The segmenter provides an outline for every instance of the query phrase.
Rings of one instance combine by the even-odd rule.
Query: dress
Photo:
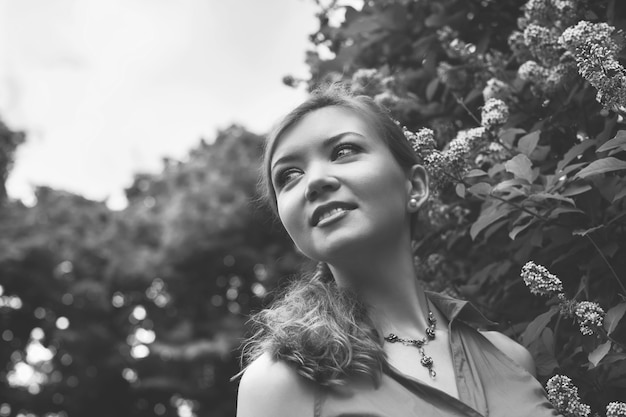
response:
[[[316,394],[314,417],[463,417],[543,417],[560,415],[546,398],[545,390],[533,376],[498,349],[477,330],[490,327],[495,324],[488,320],[470,303],[432,292],[426,292],[429,299],[449,321],[449,338],[460,401],[442,391],[424,384],[418,380],[402,373],[390,364],[385,367],[380,385],[377,389],[370,383],[350,384],[350,391],[339,393],[319,388]]]

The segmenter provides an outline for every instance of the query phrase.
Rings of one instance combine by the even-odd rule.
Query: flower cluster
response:
[[[532,60],[527,61],[518,68],[518,73],[519,78],[530,83],[547,93],[552,93],[570,77],[575,71],[575,66],[569,58],[572,56],[565,54],[560,57],[560,64],[548,68],[544,67]]]
[[[519,61],[523,63],[518,70],[519,78],[531,83],[531,87],[535,93],[552,94],[575,73],[575,64],[569,53],[565,51],[560,39],[563,29],[574,23],[577,19],[578,13],[578,0],[529,0],[526,4],[524,9],[525,13],[518,25],[524,32],[514,31],[509,38],[509,46]]]
[[[496,78],[490,78],[487,82],[482,92],[483,98],[486,103],[490,99],[499,99],[505,101],[509,100],[512,96],[512,90],[510,85]]]
[[[557,293],[563,293],[563,288],[561,280],[555,275],[550,273],[546,268],[531,261],[529,261],[523,266],[521,276],[523,278],[524,282],[529,288],[532,294],[546,296],[551,296]]]
[[[509,115],[509,111],[508,107],[504,101],[494,98],[488,99],[483,107],[481,115],[481,125],[486,128],[490,128],[497,127],[503,124],[507,121]]]
[[[520,62],[525,62],[533,58],[530,51],[525,42],[523,33],[519,31],[513,31],[508,39],[508,44],[514,56]]]
[[[546,385],[547,396],[549,400],[558,411],[567,417],[588,417],[591,411],[588,405],[581,403],[578,393],[578,389],[573,384],[569,377],[562,375],[556,375],[549,379]]]
[[[557,294],[559,300],[559,304],[560,312],[561,316],[565,318],[570,318],[575,317],[575,310],[578,304],[578,301],[568,299],[564,293]]]
[[[459,131],[454,139],[450,142],[449,147],[450,151],[455,153],[455,149],[471,152],[482,146],[483,144],[487,143],[487,132],[485,127],[481,126],[481,127],[467,129]]]
[[[407,139],[416,153],[423,156],[435,150],[436,143],[433,130],[427,128],[423,128],[417,131],[418,132],[413,132],[403,127],[404,134]]]
[[[561,45],[574,55],[578,71],[591,85],[597,89],[597,101],[607,108],[615,109],[626,104],[626,70],[618,61],[616,57],[620,47],[611,36],[615,28],[605,23],[593,23],[582,21],[576,25],[565,30],[559,39]]]
[[[524,41],[530,51],[545,67],[549,67],[558,63],[560,55],[558,39],[559,39],[559,32],[552,28],[552,29],[532,23],[527,26],[524,31]]]
[[[435,192],[443,188],[452,181],[451,174],[452,162],[446,153],[436,150],[433,151],[424,158],[424,164],[430,175],[430,184]]]
[[[559,302],[560,312],[564,318],[574,317],[579,324],[580,332],[584,335],[592,335],[597,329],[603,325],[603,321],[606,314],[602,308],[597,303],[588,301],[576,302],[578,301],[568,299],[564,293],[562,282],[556,275],[552,274],[543,266],[535,264],[533,261],[528,261],[522,268],[521,276],[532,294],[543,296],[552,296],[557,295]]]
[[[606,417],[626,417],[626,403],[620,402],[612,402],[607,405],[606,410]]]
[[[529,0],[524,7],[524,21],[529,22],[535,22],[544,25],[553,25],[558,28],[566,27],[575,22],[578,15],[578,0]]]
[[[602,326],[604,318],[606,314],[602,308],[597,303],[588,301],[582,301],[577,304],[574,311],[577,320],[580,328],[580,332],[584,335],[592,335],[596,329]]]
[[[485,127],[480,127],[459,131],[454,139],[450,141],[446,149],[442,151],[436,150],[436,144],[434,133],[431,129],[423,128],[416,132],[412,132],[403,127],[405,136],[411,145],[413,149],[422,159],[426,168],[430,174],[432,189],[436,192],[462,176],[468,170],[468,158],[470,154],[483,145],[486,141],[487,134]]]

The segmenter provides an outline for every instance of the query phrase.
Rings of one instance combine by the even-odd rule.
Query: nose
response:
[[[306,185],[305,191],[304,191],[306,200],[313,201],[317,199],[326,192],[334,191],[339,187],[339,183],[338,179],[328,173],[328,171],[322,168],[318,168],[314,170],[309,170],[308,175],[309,179]]]

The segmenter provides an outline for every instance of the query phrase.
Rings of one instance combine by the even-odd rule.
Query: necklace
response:
[[[435,340],[436,321],[437,321],[430,309],[428,312],[428,321],[429,325],[426,331],[426,336],[418,340],[401,338],[391,332],[384,340],[391,343],[401,343],[407,346],[413,346],[417,347],[421,357],[420,361],[421,365],[427,368],[430,376],[433,380],[436,376],[436,373],[433,368],[434,365],[433,358],[425,354],[424,347],[430,340]]]

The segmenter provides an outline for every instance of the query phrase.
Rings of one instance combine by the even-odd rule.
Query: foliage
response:
[[[37,415],[118,416],[234,415],[237,384],[228,381],[239,369],[236,351],[249,310],[259,306],[266,287],[272,286],[276,278],[294,270],[295,257],[277,255],[293,253],[289,239],[271,222],[269,213],[252,201],[263,139],[236,125],[219,133],[213,144],[201,143],[184,162],[165,160],[162,174],[139,174],[127,192],[129,206],[115,213],[102,204],[65,192],[42,187],[36,191],[37,204],[31,208],[9,200],[0,213],[0,334],[0,416],[30,413]]]
[[[293,85],[305,83],[311,90],[322,82],[349,81],[354,92],[370,95],[407,128],[407,135],[433,176],[434,194],[422,217],[422,233],[415,245],[419,266],[430,287],[470,299],[503,325],[501,330],[527,347],[534,356],[542,382],[556,374],[567,375],[579,389],[581,405],[577,410],[603,410],[612,401],[623,399],[626,391],[626,273],[626,198],[626,127],[626,83],[625,56],[626,3],[616,1],[552,0],[463,1],[459,0],[366,0],[361,11],[334,1],[320,6],[320,29],[311,37],[316,49],[307,54],[312,76],[309,80],[287,79]],[[532,260],[535,269],[521,269]]]

